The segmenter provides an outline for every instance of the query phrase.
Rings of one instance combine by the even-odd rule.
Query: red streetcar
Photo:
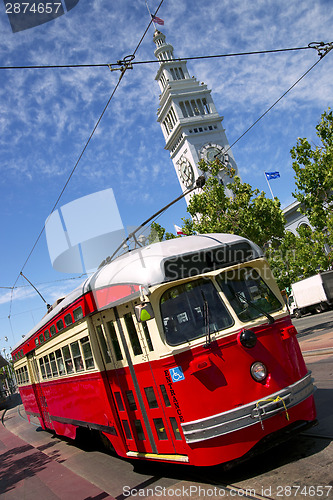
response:
[[[244,457],[259,443],[304,429],[316,420],[312,378],[305,365],[286,306],[261,250],[247,239],[227,234],[208,234],[179,238],[136,249],[106,264],[74,291],[56,305],[13,351],[14,365],[24,406],[28,416],[37,416],[43,428],[74,439],[79,427],[98,430],[105,435],[118,455],[133,458],[187,463],[198,466],[211,466]]]

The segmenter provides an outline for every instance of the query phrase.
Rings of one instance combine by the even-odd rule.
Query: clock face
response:
[[[209,144],[204,145],[200,151],[200,154],[201,158],[205,160],[208,164],[213,162],[213,161],[217,159],[225,166],[229,163],[229,157],[225,150],[222,146],[215,144],[211,143],[207,143]]]
[[[189,161],[185,156],[181,156],[181,157],[177,163],[178,165],[178,169],[179,175],[183,183],[186,187],[190,187],[193,183],[194,179],[194,174],[193,169]]]

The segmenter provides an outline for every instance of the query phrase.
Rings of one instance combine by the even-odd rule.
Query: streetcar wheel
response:
[[[294,312],[295,318],[300,318],[301,317],[301,313],[297,308]]]

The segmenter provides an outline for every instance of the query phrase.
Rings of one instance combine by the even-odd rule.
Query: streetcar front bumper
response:
[[[288,409],[297,405],[312,395],[315,390],[310,371],[306,376],[289,386],[260,400],[254,401],[247,404],[228,411],[205,418],[181,424],[185,439],[187,443],[193,443],[218,437],[260,423],[263,427],[263,421],[276,415],[284,412],[288,417]]]

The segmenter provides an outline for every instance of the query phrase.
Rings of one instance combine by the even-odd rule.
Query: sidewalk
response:
[[[91,500],[114,499],[100,489],[74,473],[60,463],[7,430],[1,421],[0,426],[0,498],[4,500],[45,500]],[[12,395],[11,407],[15,406],[19,401],[19,394]],[[3,409],[0,414],[4,413]]]
[[[299,343],[304,357],[306,358],[309,356],[319,356],[333,354],[333,330],[332,332],[328,332],[321,334],[317,337],[307,338],[306,336],[298,338]]]
[[[7,420],[8,429],[12,424],[10,410],[5,417],[0,420],[0,500],[58,500],[102,500],[106,499],[115,500],[112,496],[63,465],[59,454],[55,452],[50,452],[50,445],[44,444],[41,433],[36,434],[33,424],[29,424],[24,420],[18,418],[14,428],[16,432],[27,440],[25,441],[7,429],[2,422]],[[307,363],[315,362],[318,355],[322,359],[333,353],[333,331],[313,338],[302,337],[298,339],[304,356]],[[13,410],[21,403],[19,394],[14,394],[8,406]],[[0,410],[0,418],[4,416],[5,410]],[[34,440],[30,439],[31,432],[35,434]],[[97,482],[102,488],[106,486]],[[35,447],[28,443],[34,443]],[[66,453],[73,453],[73,450]]]

